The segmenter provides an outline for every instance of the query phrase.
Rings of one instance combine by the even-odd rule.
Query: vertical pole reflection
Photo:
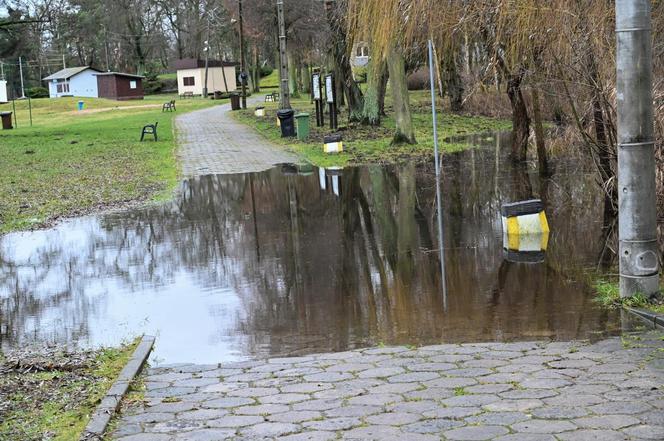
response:
[[[443,230],[441,188],[441,165],[439,160],[438,139],[437,117],[435,97],[433,52],[433,44],[430,39],[428,42],[430,82],[432,107],[434,146],[435,171],[436,175],[436,193],[438,230],[439,254],[441,277],[441,283],[443,294],[443,307],[446,312],[447,309],[447,291],[445,265],[444,242]]]
[[[257,221],[257,213],[255,199],[254,185],[253,174],[249,174],[250,184],[250,188],[252,203],[252,209],[254,228],[255,241],[257,260],[260,264],[261,257],[260,252],[260,248],[259,235]]]

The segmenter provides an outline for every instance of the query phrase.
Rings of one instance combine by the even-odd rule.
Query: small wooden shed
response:
[[[114,72],[104,72],[95,74],[97,76],[98,94],[99,98],[106,98],[116,100],[132,100],[137,99],[141,100],[145,97],[142,82],[143,76]]]

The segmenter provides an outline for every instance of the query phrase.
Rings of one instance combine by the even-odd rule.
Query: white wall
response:
[[[49,81],[48,85],[49,89],[49,97],[54,98],[64,96],[86,97],[90,97],[94,98],[98,97],[97,77],[95,75],[97,72],[91,69],[88,69],[72,77],[68,80],[69,86],[69,92],[57,93],[57,83]]]
[[[0,103],[4,103],[8,101],[7,90],[7,82],[3,80],[0,80]]]
[[[98,97],[98,89],[96,72],[90,69],[88,69],[70,78],[70,94],[77,97]]]
[[[234,66],[221,68],[222,67],[210,67],[208,73],[208,93],[212,93],[216,91],[224,92],[236,90],[237,86],[236,76],[235,72],[236,70]],[[203,91],[203,85],[205,78],[205,68],[196,68],[194,69],[185,69],[177,71],[178,94],[182,95],[186,92],[190,92],[196,95],[202,95]],[[194,77],[194,86],[184,86],[184,77]],[[225,89],[223,72],[225,72],[228,90]]]

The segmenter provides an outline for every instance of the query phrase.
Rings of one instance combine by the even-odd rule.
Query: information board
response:
[[[326,94],[327,102],[331,104],[335,103],[334,94],[333,77],[332,75],[328,75],[325,79],[326,87]]]
[[[314,74],[313,75],[312,83],[313,96],[314,100],[321,100],[320,74],[316,73]]]

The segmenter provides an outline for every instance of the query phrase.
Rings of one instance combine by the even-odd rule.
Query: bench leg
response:
[[[144,141],[145,131],[142,131],[140,142],[143,142]]]

